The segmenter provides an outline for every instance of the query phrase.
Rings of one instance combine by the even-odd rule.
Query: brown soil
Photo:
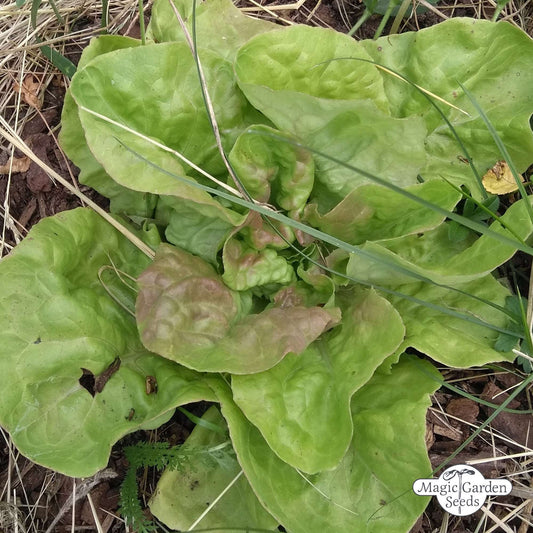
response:
[[[117,516],[119,487],[127,468],[122,448],[137,441],[168,441],[175,445],[184,442],[194,425],[178,411],[171,420],[156,432],[140,432],[128,436],[114,446],[107,472],[83,482],[57,474],[20,457],[16,461],[17,476],[14,475],[12,449],[8,448],[6,434],[0,443],[0,489],[6,486],[8,476],[12,476],[11,486],[18,496],[17,508],[29,533],[44,532],[59,517],[51,532],[72,531],[73,520],[76,531],[97,531],[86,493],[90,494],[105,532],[124,532],[124,525]],[[80,205],[79,200],[59,185],[55,185],[33,162],[27,170],[13,174],[9,186],[9,214],[16,222],[16,229],[7,231],[5,241],[9,246],[4,249],[5,254],[42,218]],[[434,404],[427,417],[427,443],[432,465],[437,467],[446,460],[473,431],[472,424],[481,423],[492,411],[459,395],[443,389],[435,395]],[[75,182],[77,169],[66,160],[55,141],[65,88],[59,75],[49,82],[44,93],[42,111],[34,113],[24,126],[21,136],[38,156],[62,176]],[[501,413],[492,424],[492,431],[502,432],[510,441],[495,443],[490,434],[477,438],[454,459],[455,463],[521,452],[532,447],[531,415]],[[346,33],[364,12],[364,5],[354,1],[325,0],[317,2],[308,0],[299,11],[289,10],[276,13],[297,22],[331,27]],[[458,380],[463,390],[496,403],[503,401],[507,390],[519,381],[513,374],[517,369],[490,375],[480,371],[444,371],[447,381]],[[435,531],[447,520],[447,532],[473,532],[482,518],[482,512],[461,519],[444,515],[440,506],[433,500],[412,531],[418,533]],[[500,517],[533,495],[528,479],[523,476],[514,481],[516,489],[510,496],[498,499],[499,505],[491,510]],[[478,467],[487,477],[500,477],[512,473],[518,466],[511,460],[481,463]],[[139,472],[140,499],[146,504],[156,484],[158,473],[151,468]],[[468,0],[456,8],[438,7],[449,16],[477,16],[488,4],[479,4]],[[408,21],[401,30],[406,31],[433,25],[442,20],[434,13],[428,12]],[[373,15],[357,32],[357,38],[371,38],[380,22],[381,16]],[[531,408],[529,395],[523,394],[512,404],[511,408],[527,410]],[[104,208],[108,201],[86,187],[79,186],[83,192]],[[0,497],[0,532],[3,520],[17,510],[1,504],[5,498]],[[4,204],[8,182],[6,176],[0,176],[0,206]],[[506,523],[516,531],[525,533],[524,522],[517,518]],[[7,162],[9,152],[5,150],[0,153],[0,167]],[[72,513],[73,484],[79,497]],[[71,50],[70,57],[74,62],[79,55],[79,46]],[[490,5],[482,15],[488,19],[492,14]],[[530,9],[527,29],[532,30]],[[130,35],[138,33],[138,28],[129,28]],[[531,518],[531,508],[521,515]],[[387,35],[392,18],[383,32]],[[79,24],[95,24],[90,19]]]

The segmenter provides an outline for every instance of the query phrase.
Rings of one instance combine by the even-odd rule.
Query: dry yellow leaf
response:
[[[30,106],[36,109],[41,110],[42,102],[39,95],[41,85],[39,81],[35,76],[29,74],[23,80],[22,87],[19,83],[15,82],[13,88],[15,92],[21,93],[24,101]]]
[[[516,181],[506,161],[500,160],[490,169],[486,173],[483,177],[482,180],[483,185],[488,192],[499,195],[507,194],[516,191],[518,188]],[[525,182],[521,175],[520,177],[521,182]]]
[[[5,164],[0,166],[0,174],[9,174],[10,169],[12,173],[20,173],[27,172],[30,166],[31,161],[28,157],[24,156],[19,158],[13,157],[11,165],[10,160]]]

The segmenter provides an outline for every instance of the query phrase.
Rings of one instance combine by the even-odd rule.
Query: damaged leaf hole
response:
[[[120,358],[116,357],[112,363],[103,371],[100,374],[96,375],[90,370],[85,368],[81,368],[82,373],[78,383],[94,397],[96,393],[101,393],[111,376],[119,370],[121,362]]]

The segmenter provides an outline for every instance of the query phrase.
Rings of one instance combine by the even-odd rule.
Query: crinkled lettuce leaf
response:
[[[78,115],[78,107],[69,90],[65,93],[61,121],[61,130],[59,136],[59,142],[67,155],[80,169],[79,179],[80,183],[87,185],[96,190],[110,200],[110,211],[116,213],[125,213],[145,217],[151,217],[157,199],[153,194],[144,192],[140,193],[122,186],[109,177],[102,165],[95,159],[87,144],[83,128]],[[90,44],[84,49],[78,65],[78,71],[85,67],[91,60],[101,55],[125,48],[140,46],[140,41],[129,37],[105,35],[91,40]]]
[[[160,245],[154,261],[141,275],[138,280],[140,289],[136,305],[136,315],[142,342],[150,350],[192,369],[210,372],[228,372],[239,374],[260,372],[272,367],[290,352],[300,353],[324,331],[339,321],[338,309],[327,310],[320,307],[289,306],[270,307],[257,314],[250,314],[247,295],[228,288],[212,266],[201,259],[175,247],[167,245]]]
[[[404,356],[390,373],[375,373],[371,380],[355,394],[351,402],[353,429],[352,443],[341,463],[333,470],[311,475],[305,475],[281,460],[271,449],[258,430],[246,418],[234,402],[229,388],[218,381],[210,382],[221,402],[222,412],[228,423],[233,444],[240,463],[254,491],[267,510],[289,531],[296,533],[322,533],[329,530],[340,533],[398,531],[408,531],[427,505],[428,499],[419,497],[412,492],[412,484],[415,479],[429,476],[431,470],[425,446],[425,414],[430,402],[429,395],[439,387],[440,378],[438,372],[427,362]],[[335,433],[329,436],[335,440]]]
[[[388,286],[393,286],[408,283],[417,280],[394,267],[403,268],[438,283],[451,285],[468,281],[485,276],[510,259],[516,253],[517,247],[498,240],[489,234],[476,238],[475,232],[467,232],[467,236],[462,240],[455,240],[450,237],[449,224],[445,223],[423,234],[409,235],[379,242],[371,242],[363,245],[362,249],[383,258],[383,262],[358,255],[352,255],[346,272],[357,279]],[[499,218],[522,240],[527,240],[533,232],[533,223],[529,217],[526,202],[530,199],[517,201]],[[517,239],[498,222],[494,221],[489,228],[493,232],[511,239]]]
[[[353,428],[350,411],[350,401],[355,391],[364,386],[379,365],[398,348],[403,340],[405,331],[401,318],[392,305],[372,290],[353,289],[341,295],[342,324],[325,334],[300,354],[290,354],[270,370],[258,374],[232,377],[233,398],[245,415],[260,431],[272,450],[283,460],[294,467],[309,473],[332,469],[338,465],[350,445]]]
[[[256,19],[245,15],[240,9],[236,8],[231,0],[204,0],[196,2],[196,33],[198,47],[216,52],[226,58],[232,59],[239,48],[248,40],[255,35],[275,29],[280,26],[262,19]],[[156,0],[152,8],[150,23],[147,30],[147,36],[157,42],[181,42],[186,40],[184,34],[169,0]],[[175,6],[183,18],[190,33],[192,34],[192,20],[193,2],[188,0],[172,0]]]
[[[354,190],[332,209],[324,214],[320,213],[316,203],[307,204],[303,217],[307,223],[350,244],[361,244],[367,241],[373,241],[397,237],[425,231],[435,227],[443,222],[443,215],[382,186],[374,185],[364,185]],[[433,180],[424,183],[406,187],[406,190],[426,201],[451,211],[460,199],[460,194],[443,181]]]
[[[303,209],[313,188],[315,167],[313,157],[309,151],[289,143],[297,141],[289,135],[264,125],[251,126],[238,138],[229,155],[229,159],[244,187],[253,199],[262,202],[270,202],[289,212],[297,212]]]
[[[224,272],[222,278],[225,284],[230,288],[237,291],[243,291],[257,287],[279,286],[296,282],[296,274],[290,263],[274,249],[268,248],[258,251],[235,237],[231,237],[225,244],[223,254]]]
[[[375,41],[369,40],[362,41],[361,45],[376,62],[399,72],[410,80],[468,113],[468,115],[441,103],[436,103],[453,125],[469,153],[481,176],[502,157],[485,124],[461,88],[460,83],[470,91],[492,123],[520,173],[532,163],[533,137],[529,121],[533,108],[531,89],[533,82],[533,42],[527,34],[511,24],[503,21],[495,23],[486,20],[455,18],[423,30],[384,37]],[[458,184],[465,183],[478,198],[481,194],[470,168],[457,156],[464,156],[447,125],[426,98],[412,86],[383,72],[383,84],[392,115],[397,117],[422,116],[428,129],[428,136],[425,142],[428,156],[426,165],[421,173],[426,180],[442,175]]]
[[[375,67],[363,61],[347,63],[342,61],[331,61],[336,58],[357,57],[370,60],[370,56],[360,44],[350,37],[330,29],[316,28],[303,25],[295,25],[255,36],[240,48],[235,63],[240,86],[268,87],[282,96],[283,91],[291,91],[328,100],[373,100],[382,111],[388,112],[388,103],[384,90],[382,77]]]
[[[3,392],[0,404],[0,422],[9,432],[17,448],[32,461],[74,477],[88,477],[106,465],[111,447],[121,436],[139,429],[157,427],[169,419],[175,407],[185,403],[214,398],[201,375],[147,351],[140,342],[134,318],[108,294],[107,289],[117,296],[112,284],[99,279],[99,270],[106,266],[136,277],[151,261],[124,237],[90,209],[78,208],[43,220],[31,230],[28,236],[0,265],[3,289],[0,295],[0,386]],[[120,365],[104,379],[100,378],[100,392],[94,390],[96,378],[83,385],[82,375],[99,377],[119,358]],[[158,386],[157,393],[147,394],[145,382],[148,375],[156,379]]]

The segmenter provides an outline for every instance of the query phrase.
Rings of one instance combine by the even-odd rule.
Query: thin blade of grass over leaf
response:
[[[414,83],[399,72],[391,68],[385,66],[375,61],[363,58],[345,57],[331,59],[329,62],[335,61],[352,60],[366,62],[374,65],[381,70],[405,82],[413,87],[422,94],[439,114],[452,133],[468,163],[476,180],[479,191],[483,198],[487,198],[487,192],[484,187],[480,176],[466,147],[456,131],[456,130],[445,114],[435,102],[437,100],[454,109],[468,116],[467,112],[461,109],[420,86]]]
[[[501,154],[511,170],[521,196],[525,200],[530,220],[533,221],[533,208],[528,200],[528,195],[525,189],[519,174],[508,151],[496,129],[482,108],[472,94],[462,83],[458,82],[463,91],[479,114],[485,124],[491,135]]]
[[[98,278],[101,284],[104,289],[112,299],[130,315],[135,318],[134,305],[128,305],[129,302],[125,301],[120,295],[115,294],[111,288],[103,279],[103,272],[107,271],[111,271],[115,273],[125,287],[132,291],[136,292],[136,289],[130,286],[125,283],[122,277],[126,273],[119,273],[115,266],[108,265],[104,265],[99,269],[98,274]]]
[[[119,138],[117,140],[123,147],[148,165],[178,180],[236,204],[257,212],[265,216],[288,225],[322,241],[351,253],[360,254],[381,263],[388,264],[391,268],[399,271],[418,280],[459,293],[490,306],[504,313],[509,314],[505,308],[490,301],[451,286],[440,284],[415,272],[413,272],[394,263],[388,262],[381,256],[377,257],[372,253],[359,248],[286,216],[280,213],[275,212],[261,205],[255,204],[213,188],[204,185],[187,179],[172,173],[162,168],[145,158],[140,154],[126,145]],[[499,332],[508,334],[513,333],[509,330],[492,325],[474,316],[470,316],[399,292],[364,280],[357,279],[344,273],[333,270],[322,264],[295,248],[298,253],[308,260],[321,268],[355,283],[369,286],[388,294],[394,295],[454,317],[463,319],[474,324],[480,325]]]
[[[242,469],[238,473],[228,484],[213,501],[209,505],[206,509],[198,518],[189,528],[189,531],[193,531],[196,527],[205,517],[211,510],[220,500],[233,486],[239,479],[244,473]]]
[[[434,211],[476,232],[487,236],[518,249],[529,255],[533,255],[533,248],[529,246],[522,241],[515,240],[495,232],[483,224],[479,223],[427,201],[398,186],[362,169],[349,164],[320,151],[298,142],[287,139],[273,133],[255,131],[251,133],[258,135],[269,136],[307,150],[363,176],[366,177],[374,182],[398,193],[409,199],[418,203],[425,207]]]
[[[196,65],[201,90],[203,99],[208,116],[220,155],[232,179],[243,198],[251,202],[251,198],[236,174],[231,164],[223,147],[218,125],[213,106],[209,93],[204,73],[200,62],[196,40],[196,2],[192,2],[192,37],[189,32],[181,15],[175,5],[173,0],[169,0],[175,15],[185,36]]]
[[[134,135],[135,135],[161,149],[171,153],[206,178],[215,184],[231,193],[235,196],[242,197],[241,192],[222,181],[216,178],[197,165],[178,151],[173,149],[122,124],[90,109],[83,106],[79,106],[80,110],[84,111],[93,115]]]

